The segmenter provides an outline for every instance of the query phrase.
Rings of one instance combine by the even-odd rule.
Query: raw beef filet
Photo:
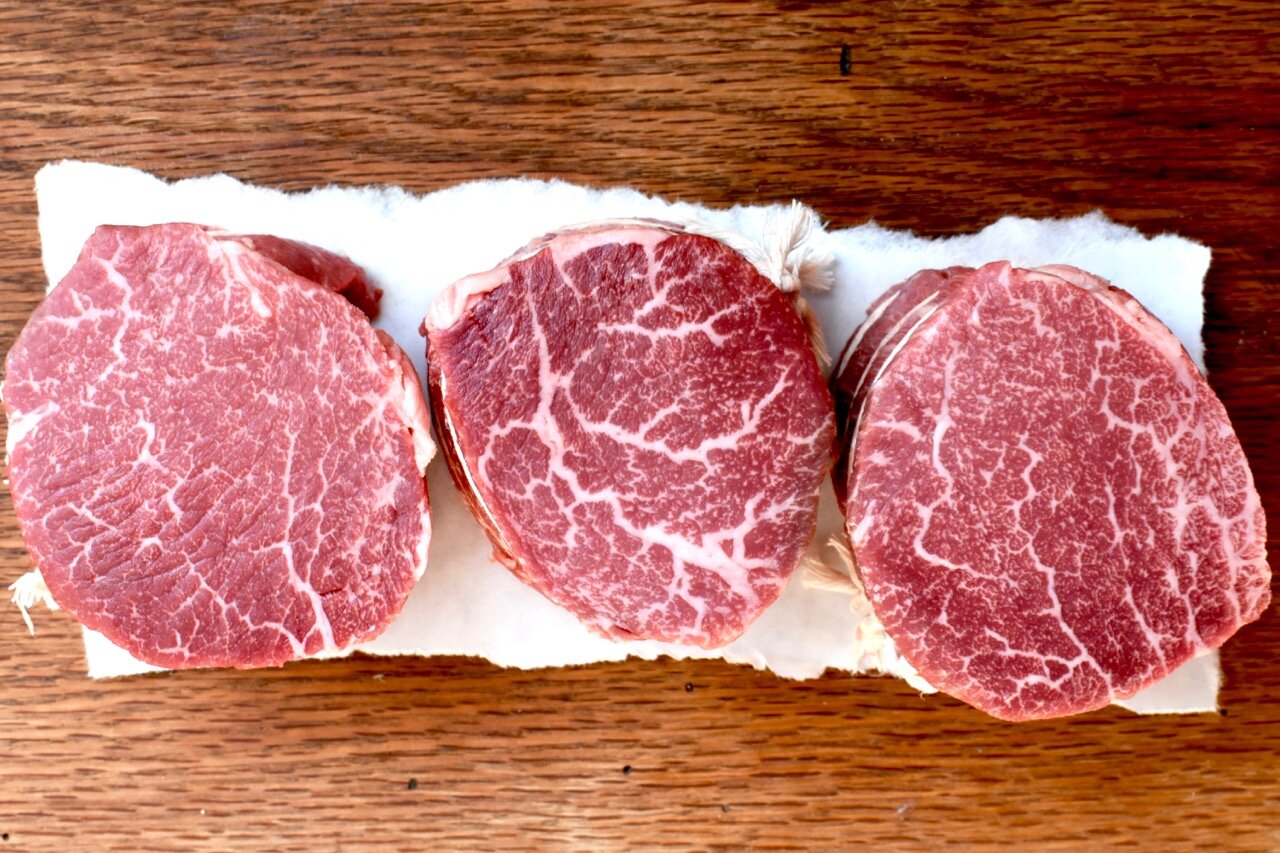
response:
[[[81,622],[146,662],[167,667],[262,666],[344,647],[380,632],[395,617],[425,564],[430,528],[423,470],[430,457],[429,418],[416,373],[402,352],[340,296],[293,271],[303,269],[376,311],[376,292],[350,262],[317,248],[271,238],[235,236],[193,224],[169,224],[146,227],[99,227],[72,269],[39,306],[8,355],[3,394],[8,417],[9,478],[26,545],[54,600]]]
[[[842,358],[833,385],[844,401],[843,443],[849,443],[846,519],[857,572],[876,614],[906,660],[931,684],[998,717],[1015,720],[1051,717],[1098,708],[1152,684],[1195,655],[1217,647],[1266,608],[1270,598],[1263,512],[1244,456],[1220,402],[1172,334],[1125,292],[1073,267],[1022,270],[1000,261],[980,268],[921,273],[881,297]]]
[[[489,272],[463,279],[438,299],[424,323],[436,429],[455,480],[494,545],[496,557],[522,579],[601,634],[618,639],[652,639],[714,648],[733,640],[778,596],[813,535],[819,487],[830,466],[834,432],[831,405],[806,329],[791,300],[736,251],[716,240],[653,223],[614,223],[548,236]]]

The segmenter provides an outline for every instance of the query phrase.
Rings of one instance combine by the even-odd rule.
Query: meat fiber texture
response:
[[[707,208],[650,197],[628,189],[596,190],[563,183],[519,179],[475,182],[416,197],[397,188],[326,188],[294,195],[243,184],[223,175],[167,183],[134,169],[71,161],[46,166],[36,178],[45,271],[55,283],[69,267],[87,236],[100,223],[141,224],[166,221],[200,221],[242,233],[265,233],[305,241],[351,257],[384,290],[379,325],[409,352],[421,374],[425,368],[418,326],[434,297],[456,279],[497,265],[511,250],[538,235],[583,222],[641,217],[680,222],[697,221],[761,241],[782,207]],[[846,596],[811,587],[797,571],[778,600],[735,643],[713,650],[648,642],[616,642],[598,636],[491,559],[491,545],[454,488],[445,465],[437,461],[428,471],[434,531],[426,574],[414,589],[399,619],[376,639],[355,648],[371,654],[458,655],[481,657],[501,666],[531,669],[638,658],[717,658],[772,671],[786,678],[813,678],[828,669],[857,673],[879,668],[904,676],[912,674],[876,646],[874,631],[857,645],[859,618]],[[1201,367],[1202,284],[1211,257],[1208,248],[1169,234],[1150,239],[1097,213],[1069,220],[1003,219],[975,234],[932,241],[870,224],[812,236],[813,241],[835,257],[835,283],[829,293],[807,296],[828,342],[836,346],[848,338],[877,294],[921,269],[979,265],[999,257],[1024,267],[1066,262],[1094,272],[1131,292],[1172,329]],[[1208,654],[1186,664],[1166,679],[1121,704],[1142,714],[1214,711],[1220,678],[1216,655]],[[92,632],[85,632],[86,654],[91,677],[111,677],[153,671]],[[831,561],[826,541],[840,535],[844,520],[829,489],[824,494],[811,555]]]

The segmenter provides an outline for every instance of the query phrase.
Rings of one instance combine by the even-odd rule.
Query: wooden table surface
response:
[[[246,180],[295,190],[325,183],[394,183],[422,192],[476,177],[532,175],[638,188],[711,204],[803,198],[838,228],[873,219],[933,235],[969,232],[1006,213],[1066,217],[1096,208],[1149,233],[1171,230],[1213,246],[1205,329],[1210,378],[1234,419],[1274,525],[1280,529],[1280,248],[1280,13],[1272,2],[1088,2],[698,3],[611,3],[344,4],[3,3],[0,7],[0,343],[6,350],[42,292],[32,175],[43,162],[70,156],[138,166],[172,178],[224,170]],[[869,842],[903,848],[940,844],[1080,849],[1126,842],[1150,849],[1280,849],[1280,621],[1274,608],[1226,647],[1222,715],[1141,718],[1115,708],[1060,722],[1001,724],[947,697],[922,698],[896,680],[834,676],[800,684],[721,663],[632,663],[520,674],[468,659],[352,660],[302,663],[271,672],[193,672],[96,684],[85,678],[78,633],[68,617],[45,614],[30,640],[15,609],[0,609],[0,850],[588,848],[834,848]],[[0,500],[0,584],[29,567],[7,493]]]

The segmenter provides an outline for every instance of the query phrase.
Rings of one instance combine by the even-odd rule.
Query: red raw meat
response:
[[[347,646],[377,634],[395,617],[425,564],[430,525],[423,469],[432,452],[427,411],[416,373],[403,353],[341,297],[290,270],[310,269],[317,279],[376,306],[375,292],[351,262],[317,248],[263,237],[244,238],[188,223],[142,227],[101,226],[89,240],[74,267],[39,306],[8,355],[3,398],[9,419],[9,478],[25,542],[54,600],[81,622],[145,662],[167,667],[264,666]],[[285,249],[295,262],[277,262]]]
[[[843,357],[833,384],[843,401],[842,442],[848,452],[846,520],[859,577],[877,615],[907,661],[931,684],[998,717],[1017,721],[1083,712],[1134,695],[1194,656],[1218,647],[1242,625],[1259,617],[1270,601],[1264,514],[1245,458],[1221,403],[1173,335],[1126,292],[1073,267],[1016,269],[1001,261],[973,270],[926,271],[893,288],[878,301]]]
[[[830,466],[834,430],[830,400],[803,322],[790,299],[737,252],[717,240],[650,223],[617,223],[547,236],[490,272],[464,279],[439,298],[424,324],[437,433],[454,478],[493,543],[496,557],[522,579],[601,634],[618,639],[652,639],[716,648],[734,639],[778,596],[813,535],[819,487]]]

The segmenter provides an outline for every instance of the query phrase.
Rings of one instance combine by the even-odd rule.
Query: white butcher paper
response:
[[[168,183],[136,169],[66,160],[43,168],[36,177],[43,262],[50,286],[63,278],[96,225],[186,221],[310,242],[352,258],[384,292],[378,326],[393,335],[423,375],[425,344],[417,328],[435,294],[465,275],[489,269],[534,237],[570,225],[605,219],[645,217],[692,222],[759,241],[782,205],[713,209],[651,197],[629,189],[596,190],[559,181],[512,179],[467,183],[418,197],[395,187],[325,188],[294,194],[248,185],[222,174]],[[531,669],[637,658],[720,658],[794,679],[816,678],[828,669],[858,673],[860,656],[853,643],[858,621],[845,595],[806,586],[799,570],[780,597],[740,639],[721,649],[707,650],[646,641],[618,642],[599,637],[492,560],[489,542],[460,499],[441,459],[428,469],[433,528],[427,572],[410,595],[403,612],[381,636],[347,650],[379,655],[457,655],[483,658],[499,666]],[[1210,249],[1174,235],[1146,237],[1097,213],[1066,220],[1002,219],[975,234],[932,240],[870,224],[811,235],[815,249],[835,256],[836,280],[829,293],[807,295],[831,348],[838,352],[876,294],[919,270],[1007,259],[1020,266],[1066,263],[1091,271],[1131,292],[1174,331],[1203,371],[1203,280],[1210,261]],[[1192,660],[1167,678],[1120,705],[1140,713],[1184,713],[1216,710],[1220,673],[1216,652]],[[90,630],[84,630],[88,674],[101,679],[156,671]],[[817,534],[809,555],[832,563],[827,540],[841,531],[842,520],[829,487],[824,490]]]

